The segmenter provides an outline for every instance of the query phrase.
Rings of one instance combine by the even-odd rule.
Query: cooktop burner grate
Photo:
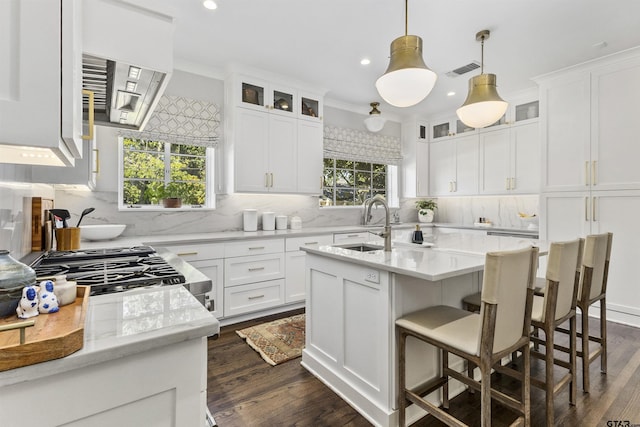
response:
[[[76,281],[78,285],[86,285],[91,286],[91,295],[97,295],[115,292],[120,292],[137,287],[148,286],[158,286],[185,283],[185,277],[162,258],[156,255],[154,249],[145,245],[141,247],[53,252],[47,254],[32,266],[39,280],[63,274],[70,280]]]

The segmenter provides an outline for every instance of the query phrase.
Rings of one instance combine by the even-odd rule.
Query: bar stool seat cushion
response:
[[[475,355],[479,355],[481,331],[482,322],[479,314],[448,306],[434,306],[422,310],[407,314],[396,321],[397,325],[421,335],[430,337],[461,351]]]

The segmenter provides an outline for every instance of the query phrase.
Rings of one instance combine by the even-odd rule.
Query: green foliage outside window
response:
[[[320,206],[350,206],[361,205],[365,199],[377,194],[386,195],[387,175],[387,166],[383,164],[378,164],[329,158],[325,158],[323,174],[323,195],[320,200]]]
[[[180,197],[185,205],[205,205],[206,199],[206,147],[177,144],[172,144],[159,141],[149,141],[124,138],[123,143],[123,205],[157,205],[165,198],[172,197]]]

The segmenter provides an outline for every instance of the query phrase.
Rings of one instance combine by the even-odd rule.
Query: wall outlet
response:
[[[376,270],[367,270],[365,273],[365,281],[366,281],[378,284],[380,281],[379,272]]]

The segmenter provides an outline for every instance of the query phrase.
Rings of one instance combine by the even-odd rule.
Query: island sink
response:
[[[367,252],[381,250],[383,249],[383,246],[370,244],[360,243],[356,244],[352,244],[334,245],[334,247],[336,247],[355,251],[360,252]]]

